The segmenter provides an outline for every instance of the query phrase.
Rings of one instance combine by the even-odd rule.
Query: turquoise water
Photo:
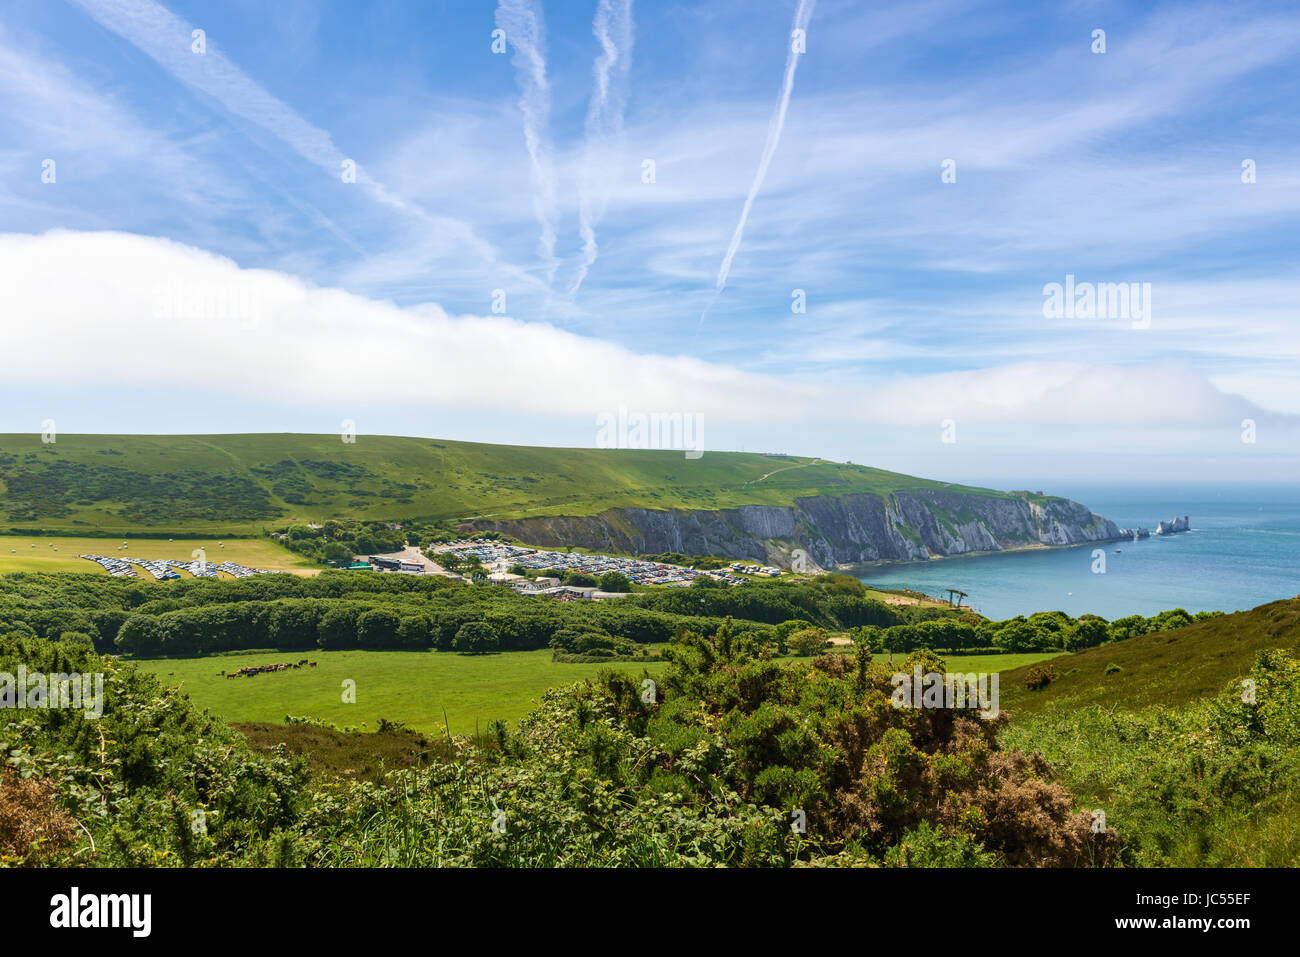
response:
[[[907,587],[941,597],[946,588],[961,588],[974,609],[996,620],[1041,610],[1061,610],[1073,616],[1090,612],[1111,619],[1130,614],[1148,615],[1170,608],[1233,611],[1300,594],[1300,490],[1287,486],[1250,487],[1073,485],[1063,487],[1057,482],[1048,490],[1083,503],[1123,527],[1144,525],[1153,531],[1159,521],[1189,514],[1192,531],[1138,541],[952,558],[918,564],[858,568],[858,576],[868,584],[894,588]],[[1094,574],[1093,549],[1105,547],[1106,573]]]

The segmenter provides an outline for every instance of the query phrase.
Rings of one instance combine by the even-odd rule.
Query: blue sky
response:
[[[598,416],[622,408],[699,416],[707,447],[798,452],[948,478],[1016,485],[1094,477],[1293,481],[1300,476],[1300,279],[1299,12],[1293,4],[857,2],[772,0],[699,4],[622,0],[312,3],[9,0],[0,20],[0,291],[7,305],[0,340],[14,374],[0,384],[0,430],[37,433],[47,419],[66,432],[336,431],[344,418],[366,431],[552,445],[596,445]],[[1150,323],[1044,316],[1044,286],[1077,282],[1150,284]],[[721,292],[718,275],[750,193],[753,199]],[[791,25],[806,20],[806,52],[791,54]],[[207,293],[207,315],[176,305],[196,290]],[[491,50],[497,26],[505,27],[507,52]],[[792,69],[785,122],[774,123]]]

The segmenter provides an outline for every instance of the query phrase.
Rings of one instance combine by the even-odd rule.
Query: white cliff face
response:
[[[500,531],[540,546],[574,545],[637,553],[676,552],[762,560],[787,566],[795,549],[801,549],[820,567],[884,560],[923,560],[934,557],[1030,546],[1056,546],[1105,541],[1127,537],[1114,523],[1069,500],[983,495],[934,489],[897,492],[887,497],[865,494],[797,499],[794,506],[749,506],[713,511],[622,508],[587,517],[531,518],[483,523],[482,528]]]

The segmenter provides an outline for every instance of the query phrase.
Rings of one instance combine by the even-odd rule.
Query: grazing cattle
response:
[[[310,667],[315,667],[317,666],[317,662],[313,661],[310,661],[309,664]]]

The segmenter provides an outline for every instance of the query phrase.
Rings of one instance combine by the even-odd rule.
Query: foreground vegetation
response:
[[[990,722],[969,709],[899,709],[890,704],[892,666],[873,661],[867,649],[790,664],[771,659],[769,647],[727,624],[711,637],[685,631],[664,651],[668,664],[653,689],[614,670],[553,690],[514,728],[497,723],[477,745],[462,736],[434,742],[387,723],[380,735],[396,766],[356,775],[315,755],[348,740],[341,732],[307,726],[316,743],[296,756],[267,744],[266,725],[249,731],[263,738],[259,749],[144,670],[99,657],[84,642],[0,638],[0,671],[104,672],[104,714],[96,720],[74,710],[10,710],[0,735],[0,863],[77,865],[544,866],[840,865],[937,866],[1296,863],[1296,757],[1300,744],[1300,662],[1282,652],[1263,653],[1250,673],[1256,695],[1243,703],[1238,686],[1180,711],[1114,715],[1099,710],[1007,727],[1005,714]],[[928,652],[916,652],[901,665],[941,671],[944,664]],[[1104,831],[1095,826],[1097,807],[1107,811]]]
[[[280,574],[235,581],[142,582],[87,575],[10,574],[0,582],[0,674],[98,672],[105,676],[103,717],[66,709],[4,709],[0,745],[0,861],[13,864],[136,865],[645,865],[1094,866],[1163,864],[1297,864],[1300,745],[1300,600],[1197,621],[1180,610],[1114,622],[1053,612],[995,623],[953,608],[884,605],[843,575],[724,588],[705,585],[641,593],[606,602],[562,602],[443,579],[328,571],[314,578]],[[892,698],[898,672],[997,671],[1001,673],[1001,714],[991,719],[969,706],[898,708]],[[233,678],[220,675],[273,663],[298,666]],[[246,719],[247,739],[226,722]]]
[[[1002,738],[1010,747],[1031,748],[1043,756],[1079,800],[1102,813],[1125,836],[1121,860],[1132,866],[1221,867],[1261,866],[1290,867],[1300,866],[1300,658],[1276,650],[1260,652],[1248,676],[1250,693],[1244,693],[1242,682],[1232,682],[1219,694],[1176,707],[1156,706],[1138,711],[1096,705],[1046,712],[1016,723]]]
[[[1103,863],[1113,852],[1113,836],[1093,835],[1063,789],[1044,781],[1041,761],[997,748],[994,725],[964,712],[903,711],[889,705],[889,669],[863,657],[825,656],[810,665],[773,662],[756,640],[725,625],[712,639],[684,632],[671,647],[670,665],[655,693],[616,671],[553,692],[515,729],[494,725],[494,747],[472,748],[462,738],[426,767],[395,772],[380,784],[335,779],[313,784],[304,760],[254,752],[231,730],[143,671],[99,658],[83,642],[0,638],[0,670],[16,671],[18,664],[47,673],[105,672],[104,716],[94,720],[78,710],[12,710],[2,733],[6,762],[4,853],[11,863],[367,865],[383,864],[588,865],[791,864],[800,861],[865,860],[918,833],[941,854],[979,863]]]

